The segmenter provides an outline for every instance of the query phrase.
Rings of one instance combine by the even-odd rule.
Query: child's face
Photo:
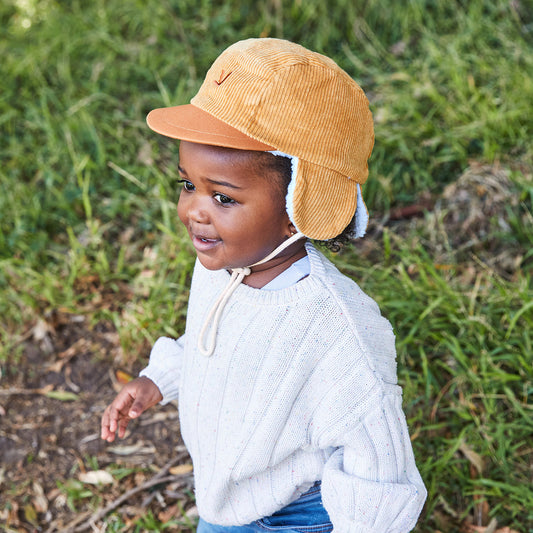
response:
[[[249,152],[181,141],[179,171],[183,185],[178,204],[178,215],[187,229],[200,261],[209,270],[227,269],[248,266],[264,258],[291,234],[291,224],[285,210],[285,202],[278,185],[279,177],[275,171],[259,172]]]

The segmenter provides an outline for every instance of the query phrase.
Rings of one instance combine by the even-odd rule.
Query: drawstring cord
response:
[[[211,356],[214,350],[216,341],[216,335],[221,314],[228,299],[245,277],[251,273],[250,268],[245,267],[233,269],[229,283],[214,304],[209,313],[200,332],[198,343],[198,349],[204,356]],[[205,342],[206,333],[211,324],[207,345]]]
[[[251,273],[251,268],[262,264],[270,260],[275,257],[285,249],[298,240],[306,236],[302,233],[298,232],[285,241],[266,257],[260,261],[253,264],[248,267],[241,267],[233,269],[229,282],[213,305],[207,316],[199,335],[198,344],[198,349],[203,355],[208,357],[212,355],[215,348],[217,331],[221,316],[227,302],[233,293],[242,282],[244,278]]]

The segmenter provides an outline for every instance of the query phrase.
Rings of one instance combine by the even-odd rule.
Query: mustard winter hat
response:
[[[355,233],[364,234],[368,217],[359,186],[369,177],[367,161],[372,151],[374,139],[372,117],[366,96],[357,83],[331,59],[286,40],[262,38],[240,41],[227,48],[214,62],[196,96],[186,105],[156,109],[148,113],[147,122],[151,129],[166,136],[193,142],[250,150],[271,151],[293,157],[293,177],[287,198],[287,212],[298,230],[309,238],[321,240],[333,239],[351,223],[357,208],[358,229]]]

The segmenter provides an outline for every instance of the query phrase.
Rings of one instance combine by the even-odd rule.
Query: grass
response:
[[[418,455],[426,458],[422,469],[431,474],[429,514],[443,499],[449,508],[469,512],[477,504],[474,495],[495,505],[494,516],[505,509],[515,509],[515,519],[519,516],[530,521],[533,497],[529,484],[531,460],[530,438],[533,431],[531,412],[531,395],[533,391],[533,369],[531,363],[531,290],[524,281],[520,287],[499,279],[491,272],[479,272],[473,286],[466,288],[454,282],[453,276],[443,276],[434,266],[420,247],[412,251],[402,250],[398,264],[381,271],[376,283],[387,284],[394,297],[382,301],[382,309],[402,333],[399,337],[400,379],[405,385],[405,396],[411,400],[412,425],[419,434],[414,442]],[[443,493],[442,480],[454,480],[453,486]],[[480,458],[480,469],[468,451]]]
[[[365,254],[360,247],[333,257],[340,267],[359,281],[394,325],[397,335],[400,377],[418,463],[429,490],[428,504],[417,531],[455,531],[486,504],[490,518],[519,531],[533,531],[531,468],[533,370],[531,328],[533,321],[531,274],[533,242],[533,112],[533,9],[530,1],[357,1],[339,0],[334,8],[318,1],[219,2],[215,0],[70,2],[8,0],[0,5],[0,122],[2,130],[0,153],[0,361],[14,361],[23,354],[22,338],[37,319],[57,308],[88,315],[94,323],[109,321],[118,330],[125,353],[139,352],[161,334],[177,336],[183,327],[193,254],[175,214],[176,145],[156,137],[145,127],[145,114],[154,107],[185,102],[194,94],[212,60],[233,40],[260,35],[289,38],[335,58],[368,91],[376,124],[376,144],[365,194],[374,219],[382,219],[390,209],[416,202],[424,194],[438,195],[474,164],[503,166],[511,176],[515,198],[486,225],[490,229],[473,252],[459,254],[460,236],[436,216],[395,235],[393,226],[377,233],[376,253]],[[501,272],[482,258],[493,249],[518,259],[512,272]],[[157,517],[147,516],[140,529],[158,530]]]

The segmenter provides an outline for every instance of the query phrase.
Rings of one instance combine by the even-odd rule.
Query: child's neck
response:
[[[244,278],[243,283],[253,288],[262,288],[292,265],[292,264],[306,256],[305,241],[298,241],[280,255],[265,263],[252,268],[252,273]]]

